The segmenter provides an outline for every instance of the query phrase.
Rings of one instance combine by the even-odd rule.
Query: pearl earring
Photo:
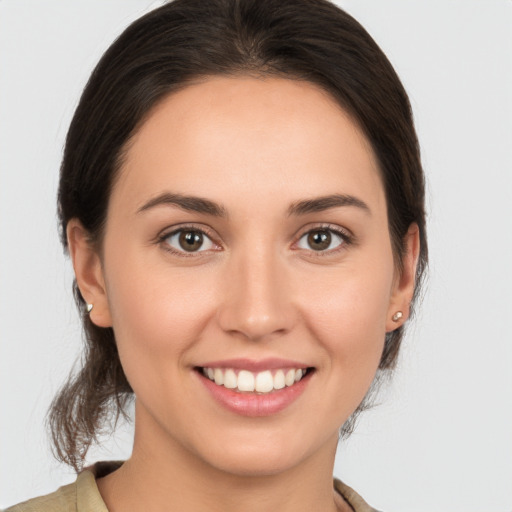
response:
[[[392,319],[394,322],[398,322],[403,316],[403,313],[401,311],[397,311],[392,317]]]

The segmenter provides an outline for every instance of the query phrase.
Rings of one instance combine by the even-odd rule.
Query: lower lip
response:
[[[216,384],[201,374],[196,372],[202,383],[220,405],[233,412],[243,416],[258,417],[273,415],[283,410],[297,400],[304,391],[309,382],[312,372],[308,372],[302,379],[291,386],[265,394],[261,394],[245,392],[238,392]]]

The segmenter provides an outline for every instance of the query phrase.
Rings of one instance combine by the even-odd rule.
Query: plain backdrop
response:
[[[338,2],[364,25],[388,55],[402,79],[412,101],[428,183],[430,275],[421,313],[410,329],[393,383],[381,397],[379,406],[362,417],[355,434],[338,449],[335,474],[354,487],[373,507],[394,512],[512,512],[512,138],[512,2],[508,0],[343,0]],[[72,471],[55,463],[50,454],[43,419],[52,396],[67,374],[80,352],[80,329],[72,300],[70,263],[62,253],[57,236],[55,200],[59,163],[66,130],[89,72],[112,40],[136,17],[162,3],[148,0],[0,0],[0,507],[51,491],[74,479]],[[130,451],[131,427],[122,425],[119,433],[90,455],[90,461],[128,457]]]

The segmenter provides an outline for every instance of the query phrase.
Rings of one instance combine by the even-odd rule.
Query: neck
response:
[[[98,487],[110,512],[128,510],[198,512],[231,512],[243,510],[247,512],[261,512],[271,510],[283,512],[309,512],[313,510],[336,511],[332,477],[337,439],[330,439],[310,456],[306,456],[292,467],[254,472],[231,471],[216,467],[172,439],[156,425],[137,419],[135,440],[132,456],[120,469],[98,481]]]

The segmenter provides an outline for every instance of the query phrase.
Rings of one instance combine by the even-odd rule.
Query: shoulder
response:
[[[63,486],[56,491],[50,494],[31,499],[22,503],[13,506],[5,510],[4,512],[67,512],[76,511],[76,482]]]
[[[53,493],[43,496],[31,499],[22,503],[12,506],[2,512],[108,512],[105,504],[99,492],[96,482],[96,478],[106,474],[120,466],[121,462],[107,462],[105,463],[99,463],[81,472],[74,483],[63,486]]]
[[[355,491],[350,487],[339,480],[340,479],[334,478],[334,488],[345,500],[352,508],[356,512],[379,512],[372,507]]]

